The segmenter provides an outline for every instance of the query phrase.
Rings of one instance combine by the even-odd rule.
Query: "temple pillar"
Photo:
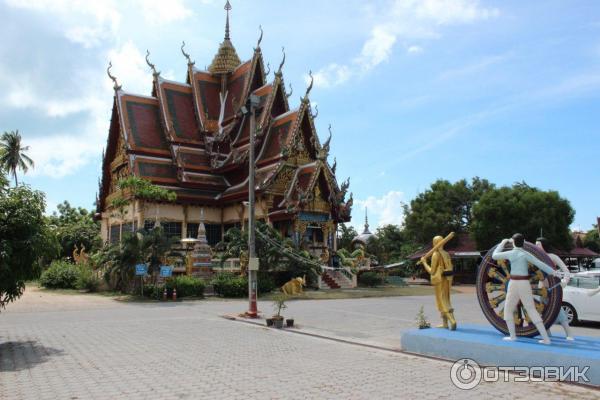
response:
[[[187,234],[188,214],[188,206],[187,204],[183,206],[183,216],[182,229],[181,238],[183,239],[188,237]]]

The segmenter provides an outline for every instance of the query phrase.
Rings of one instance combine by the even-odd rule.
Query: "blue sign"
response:
[[[330,215],[326,214],[309,212],[300,212],[299,215],[299,219],[303,221],[314,222],[324,222],[328,221]]]
[[[164,266],[164,265],[160,267],[160,276],[163,277],[172,277],[173,267],[169,266]]]
[[[135,272],[136,276],[143,276],[147,275],[148,270],[148,266],[145,264],[137,264],[135,267]]]

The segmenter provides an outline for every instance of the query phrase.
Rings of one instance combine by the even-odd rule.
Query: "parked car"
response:
[[[573,325],[582,320],[600,322],[600,292],[590,297],[591,292],[598,292],[600,285],[600,271],[596,270],[587,271],[575,274],[570,280],[568,284],[563,290],[563,297],[562,308],[568,316],[570,325]]]

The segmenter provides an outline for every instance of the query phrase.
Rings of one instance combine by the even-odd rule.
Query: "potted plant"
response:
[[[269,327],[273,326],[274,322],[273,318],[266,318],[266,325]]]
[[[292,318],[288,318],[290,319],[286,319],[286,326],[289,327],[293,327],[294,325],[294,319]]]
[[[272,316],[274,326],[279,329],[283,328],[283,321],[284,319],[280,312],[287,307],[286,302],[288,297],[282,293],[275,296],[273,303],[274,310],[276,311],[276,314]]]

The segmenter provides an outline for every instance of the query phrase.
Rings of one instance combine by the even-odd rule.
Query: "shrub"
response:
[[[205,286],[204,281],[198,278],[193,277],[185,275],[181,275],[169,279],[166,281],[166,285],[168,293],[172,295],[173,288],[176,288],[178,298],[189,297],[203,297],[204,293]],[[161,294],[162,297],[162,291]]]
[[[71,289],[76,288],[76,284],[80,273],[79,267],[74,264],[60,260],[54,260],[47,270],[43,272],[40,278],[40,284],[44,287],[54,289],[60,288],[65,289]]]
[[[164,288],[165,287],[161,285],[148,284],[144,285],[143,292],[144,296],[153,299],[158,300],[162,299]]]
[[[277,286],[275,280],[270,274],[259,271],[257,279],[258,279],[258,295],[268,293],[274,290]]]
[[[90,292],[95,292],[99,289],[101,282],[99,278],[95,275],[89,266],[85,265],[80,265],[82,266],[78,266],[78,275],[75,284],[75,288],[82,290],[87,290]]]
[[[383,278],[378,274],[375,272],[370,271],[362,273],[358,277],[358,283],[362,286],[373,287],[381,285],[383,282]]]
[[[237,276],[230,273],[220,273],[213,279],[212,284],[214,288],[215,293],[221,296],[226,297],[243,297],[248,295],[248,281],[246,277]]]

